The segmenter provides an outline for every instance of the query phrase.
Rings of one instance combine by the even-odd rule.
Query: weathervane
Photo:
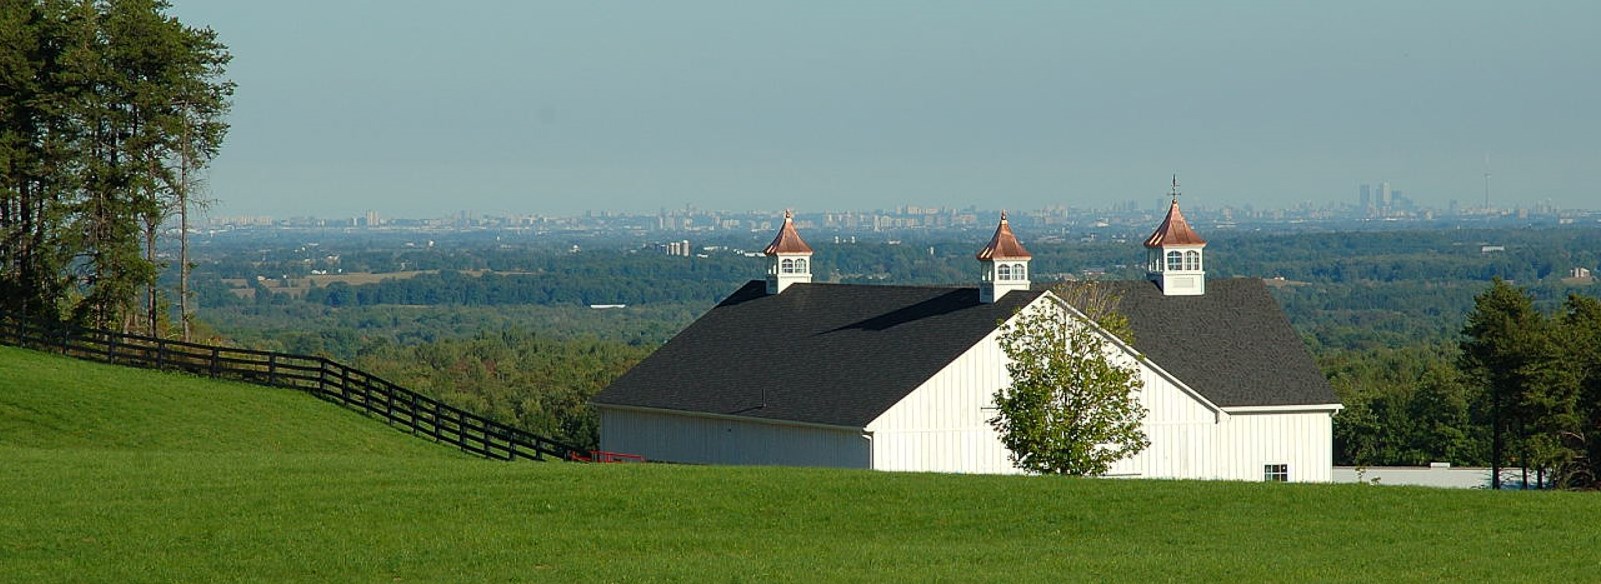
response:
[[[1172,186],[1170,194],[1175,202],[1180,195],[1179,188],[1179,184],[1176,177],[1174,173],[1172,181]]]

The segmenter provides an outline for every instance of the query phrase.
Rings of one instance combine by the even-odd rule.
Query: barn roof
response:
[[[1262,280],[1256,278],[1208,279],[1205,294],[1192,296],[1166,296],[1153,281],[1126,281],[1109,283],[1117,288],[1122,298],[1118,310],[1129,319],[1133,330],[1135,347],[1155,363],[1220,407],[1317,405],[1340,403],[1328,382]]]
[[[594,398],[596,404],[636,406],[863,428],[995,329],[998,323],[1041,294],[1033,291],[1011,292],[994,303],[980,303],[978,288],[929,287],[800,283],[769,296],[763,281],[750,281]]]
[[[752,280],[595,397],[596,404],[655,408],[853,427],[866,426],[996,328],[997,324],[1044,292],[1011,292],[992,304],[979,303],[977,288],[820,284],[795,284],[781,294],[766,295],[764,282]],[[1338,398],[1260,279],[1208,280],[1206,295],[1166,297],[1152,281],[1111,282],[1121,294],[1119,310],[1131,320],[1137,350],[1219,407],[1320,405],[1338,403]]]

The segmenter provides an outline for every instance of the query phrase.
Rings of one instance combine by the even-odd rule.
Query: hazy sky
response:
[[[647,210],[687,205],[727,209],[865,209],[910,204],[1025,209],[1057,204],[1084,207],[1134,200],[1155,205],[1177,171],[1191,205],[1356,201],[1358,184],[1385,180],[1424,204],[1479,203],[1488,154],[1494,202],[1601,207],[1601,2],[1208,1],[1204,2],[593,2],[349,0],[174,0],[173,13],[188,24],[215,28],[235,55],[229,74],[239,85],[227,143],[210,176],[219,214],[344,216],[375,208],[387,216],[424,217],[454,212],[568,214],[590,209]]]

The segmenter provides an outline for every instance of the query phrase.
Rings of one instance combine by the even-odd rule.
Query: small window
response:
[[[1269,464],[1264,466],[1264,481],[1269,482],[1289,482],[1289,472],[1287,464]]]
[[[1018,263],[1013,265],[1013,279],[1018,280],[1027,280],[1025,264]]]
[[[999,264],[997,270],[997,280],[1003,281],[1007,281],[1012,279],[1011,265],[1007,264]]]
[[[1178,271],[1182,270],[1183,261],[1181,252],[1175,250],[1167,253],[1167,271]]]
[[[1197,271],[1201,270],[1200,261],[1200,252],[1193,250],[1185,252],[1184,270]]]
[[[781,272],[785,274],[790,274],[795,273],[795,261],[792,259],[783,259],[781,263]]]
[[[803,258],[798,258],[800,259],[796,259],[794,265],[795,273],[801,273],[803,274],[808,272],[807,260]]]

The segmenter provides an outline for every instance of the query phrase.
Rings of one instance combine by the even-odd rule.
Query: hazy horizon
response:
[[[643,211],[690,206],[718,209],[872,209],[908,204],[1017,209],[1158,201],[1176,172],[1192,204],[1282,207],[1303,203],[1356,202],[1358,184],[1386,181],[1423,205],[1481,205],[1487,155],[1494,205],[1508,207],[1550,200],[1559,207],[1594,206],[1597,193],[1586,172],[1600,160],[1601,57],[1590,29],[1601,17],[1601,4],[1583,2],[1101,3],[810,3],[786,6],[696,2],[634,5],[493,1],[441,5],[421,2],[176,2],[170,12],[189,25],[213,27],[235,56],[228,75],[239,84],[228,138],[209,178],[216,214],[347,216],[375,208],[391,216],[435,216],[460,210],[508,214],[574,214],[589,210]]]

